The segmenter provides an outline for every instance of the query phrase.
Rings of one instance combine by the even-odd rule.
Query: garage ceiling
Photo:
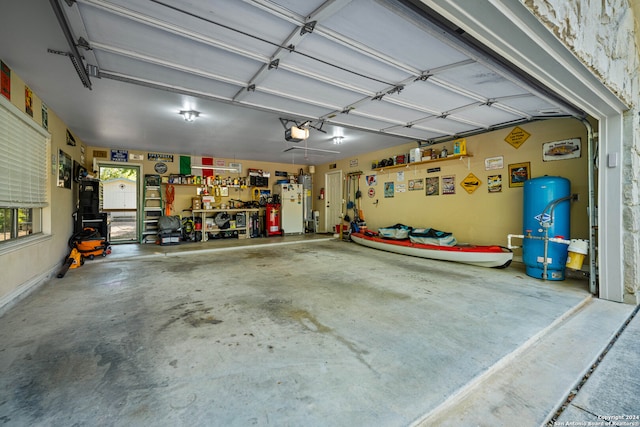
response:
[[[11,2],[0,20],[0,37],[14,39],[10,46],[0,48],[0,58],[9,64],[87,145],[315,165],[416,140],[428,143],[455,136],[462,136],[541,117],[576,115],[576,110],[515,73],[494,58],[466,44],[462,30],[437,23],[423,13],[421,2],[358,0],[207,0],[51,0],[51,5]],[[294,124],[310,127],[310,139],[297,143],[284,141],[284,129]],[[69,46],[54,11],[59,7],[74,44]],[[178,112],[192,109],[201,113],[194,123],[185,123]],[[77,74],[68,58],[75,59],[74,48],[82,57]],[[334,145],[333,136],[344,136],[342,145]]]

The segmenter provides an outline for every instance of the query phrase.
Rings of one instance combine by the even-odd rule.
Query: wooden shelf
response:
[[[162,183],[162,185],[169,185],[181,187],[214,187],[225,188],[223,187],[232,188],[249,188],[247,187],[243,187],[240,185],[228,185],[224,186],[218,185],[196,184],[188,184],[168,183]]]
[[[205,184],[191,184],[173,183],[168,183],[163,182],[162,185],[184,186],[193,187],[200,187],[203,185],[207,185]]]
[[[404,164],[400,164],[378,168],[371,169],[374,171],[382,171],[391,169],[408,168],[414,166],[422,165],[432,163],[445,161],[450,160],[461,159],[473,157],[473,154],[466,154],[462,155],[452,155],[445,158],[439,158]]]

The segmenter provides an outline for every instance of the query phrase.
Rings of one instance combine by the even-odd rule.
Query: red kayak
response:
[[[354,242],[364,246],[396,253],[413,256],[438,260],[451,261],[485,267],[505,268],[510,265],[513,257],[513,253],[510,249],[496,245],[492,246],[459,245],[451,246],[442,246],[419,243],[413,243],[408,239],[400,240],[386,239],[372,233],[367,233],[353,232],[350,236]]]

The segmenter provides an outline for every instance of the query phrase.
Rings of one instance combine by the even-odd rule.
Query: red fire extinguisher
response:
[[[320,200],[324,200],[325,193],[325,189],[321,187],[319,197]]]

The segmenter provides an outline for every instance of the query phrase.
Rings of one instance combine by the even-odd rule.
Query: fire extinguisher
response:
[[[322,200],[324,200],[325,193],[325,189],[323,188],[321,188],[320,191],[319,199]]]

